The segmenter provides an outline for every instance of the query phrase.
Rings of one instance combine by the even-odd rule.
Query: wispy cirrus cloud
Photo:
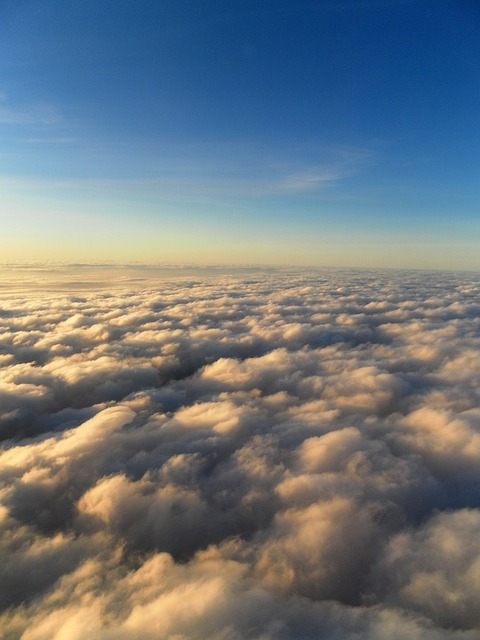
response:
[[[356,171],[338,167],[323,168],[321,167],[311,167],[304,170],[287,175],[271,185],[270,191],[274,193],[294,193],[306,191],[312,191],[326,187],[337,181],[344,179]]]
[[[271,155],[259,156],[249,153],[233,161],[227,152],[226,159],[213,154],[206,160],[200,149],[195,149],[183,156],[177,153],[174,157],[151,156],[145,166],[144,177],[141,168],[137,169],[137,177],[125,177],[121,176],[89,177],[48,178],[14,175],[0,176],[4,189],[17,189],[20,185],[28,191],[57,189],[61,191],[73,190],[97,192],[147,193],[159,198],[189,199],[193,197],[210,198],[221,197],[242,198],[311,193],[327,188],[364,170],[373,157],[373,153],[367,149],[341,149],[323,152],[324,158],[321,162],[299,163],[291,151],[283,150],[272,162]],[[24,140],[30,144],[75,144],[78,138],[66,137],[37,137]]]
[[[78,137],[70,136],[38,136],[36,137],[30,137],[24,138],[23,142],[27,144],[36,145],[65,145],[77,143],[80,139]]]
[[[0,125],[9,126],[33,126],[52,127],[64,124],[64,118],[58,108],[51,104],[42,102],[35,103],[23,106],[13,106],[7,103],[5,97],[0,103]]]

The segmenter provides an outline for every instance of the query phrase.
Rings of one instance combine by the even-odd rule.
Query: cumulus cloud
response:
[[[477,532],[480,525],[480,432],[478,355],[480,344],[480,280],[473,274],[396,272],[279,270],[155,279],[141,274],[106,292],[98,283],[72,295],[67,282],[43,292],[36,288],[26,292],[3,285],[0,302],[0,624],[7,640],[156,638],[191,640],[373,639],[472,640],[479,635],[480,555]]]

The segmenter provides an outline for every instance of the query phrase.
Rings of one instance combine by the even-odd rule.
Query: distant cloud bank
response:
[[[122,288],[42,292],[1,291],[0,300],[0,625],[7,640],[141,639],[196,640],[475,640],[480,629],[480,277],[470,273],[331,271],[270,272],[166,279],[158,287],[141,281],[134,290]]]

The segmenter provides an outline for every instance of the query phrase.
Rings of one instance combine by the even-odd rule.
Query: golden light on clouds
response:
[[[0,431],[3,443],[0,453],[0,579],[2,586],[0,623],[7,639],[49,640],[55,638],[268,639],[309,637],[473,640],[478,634],[480,490],[479,335],[480,282],[476,275],[433,272],[171,268],[23,264],[13,274],[5,267],[0,284]]]

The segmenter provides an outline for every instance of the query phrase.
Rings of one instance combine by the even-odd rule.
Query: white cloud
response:
[[[60,112],[52,105],[45,103],[32,104],[25,107],[9,106],[4,95],[0,106],[0,125],[15,126],[31,126],[52,127],[60,125],[65,121]]]
[[[472,640],[478,635],[478,545],[476,541],[480,508],[478,368],[473,364],[480,347],[478,280],[472,275],[362,272],[286,272],[141,281],[141,288],[89,288],[87,269],[82,295],[62,291],[23,293],[3,288],[0,306],[0,434],[0,581],[6,586],[0,621],[8,638],[43,640],[92,636],[102,638],[262,639],[293,638]]]

